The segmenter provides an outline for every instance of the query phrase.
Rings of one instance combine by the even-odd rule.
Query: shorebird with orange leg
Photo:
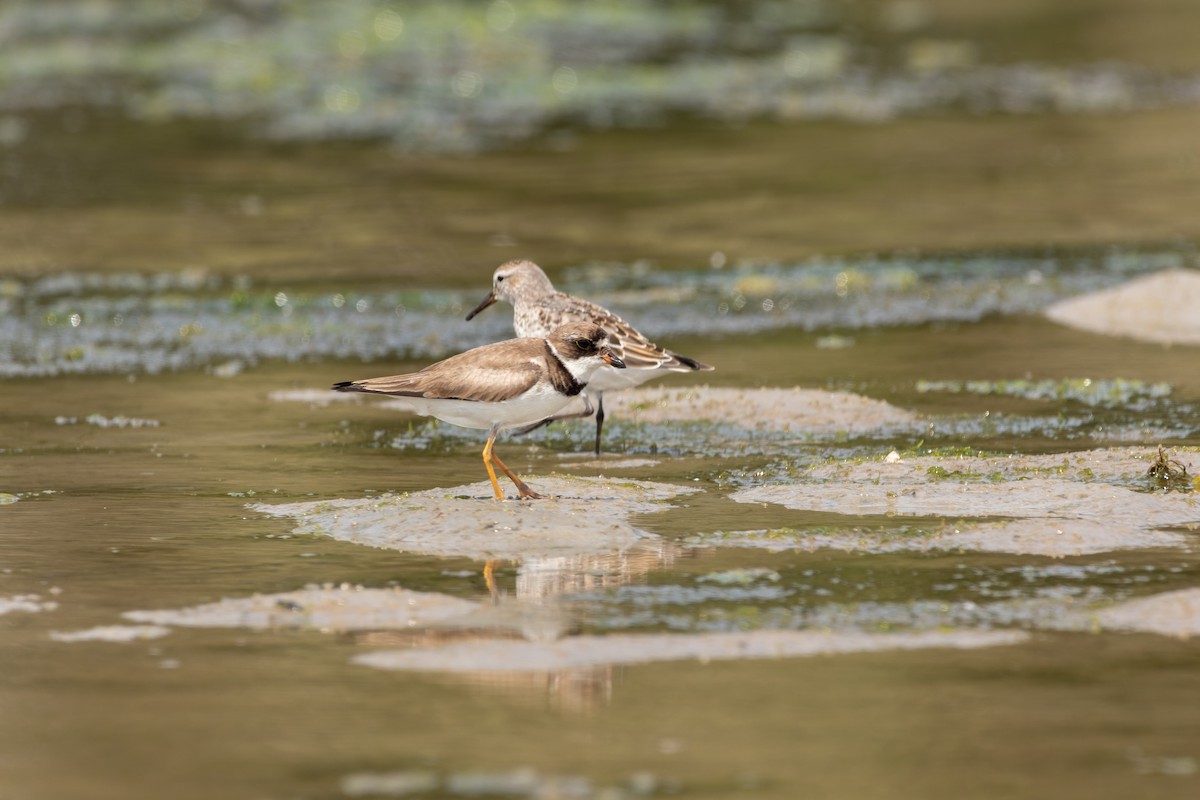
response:
[[[430,365],[415,373],[337,383],[332,387],[335,391],[380,394],[398,398],[415,413],[436,418],[459,426],[489,431],[482,457],[497,501],[505,499],[494,470],[496,466],[515,484],[520,498],[535,499],[541,497],[504,464],[493,450],[499,432],[539,422],[560,411],[586,388],[590,379],[602,368],[622,369],[626,366],[610,345],[610,335],[595,322],[573,322],[557,327],[543,336],[512,339],[475,348]]]
[[[631,388],[670,372],[712,371],[714,367],[668,350],[654,343],[618,316],[591,302],[555,290],[550,280],[537,264],[527,260],[514,260],[501,265],[494,272],[492,290],[467,316],[468,321],[499,299],[512,303],[514,310],[514,329],[518,336],[542,336],[567,322],[589,322],[599,325],[609,334],[612,351],[625,363],[625,369],[600,368],[583,391],[584,408],[582,412],[543,419],[515,432],[524,433],[553,420],[596,415],[595,454],[600,455],[602,430],[605,417],[603,398],[604,392]]]

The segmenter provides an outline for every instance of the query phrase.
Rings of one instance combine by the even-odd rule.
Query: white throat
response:
[[[568,358],[558,351],[553,342],[548,339],[544,339],[551,350],[559,359],[578,383],[585,384],[589,381],[596,370],[606,365],[605,361],[597,355],[593,355],[576,358]]]

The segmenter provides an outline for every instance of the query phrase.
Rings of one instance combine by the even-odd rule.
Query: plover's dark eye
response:
[[[595,349],[595,343],[588,339],[579,339],[576,343],[580,350],[587,352]]]
[[[496,282],[502,282],[505,278],[505,276],[501,275],[496,277]]]

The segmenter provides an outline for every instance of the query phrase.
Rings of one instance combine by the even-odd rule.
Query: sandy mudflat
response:
[[[796,388],[739,389],[700,385],[681,387],[646,387],[605,396],[606,411],[635,422],[661,422],[673,420],[698,420],[727,423],[752,429],[765,429],[800,434],[823,434],[844,432],[853,435],[888,429],[909,427],[918,423],[919,416],[885,402],[846,392]]]
[[[1120,286],[1061,301],[1050,306],[1045,313],[1048,318],[1060,324],[1096,333],[1128,337],[1149,342],[1200,345],[1200,270],[1173,269],[1138,278]]]
[[[1200,529],[1189,531],[1200,524],[1200,496],[1193,492],[1136,491],[1155,453],[1148,448],[1125,448],[1053,455],[946,458],[939,456],[912,457],[895,462],[835,462],[815,467],[804,482],[756,487],[733,493],[732,500],[744,503],[773,504],[800,511],[903,517],[943,517],[947,522],[929,536],[874,538],[867,536],[806,535],[801,529],[794,537],[794,547],[833,547],[850,550],[953,549],[1064,556],[1133,548],[1178,547],[1200,544]],[[787,537],[732,531],[722,534],[723,544],[745,543],[780,549],[787,546]],[[978,521],[989,517],[1004,518],[996,521]]]
[[[577,477],[540,476],[530,481],[545,498],[534,501],[493,501],[491,486],[486,482],[398,495],[293,504],[255,504],[251,508],[270,515],[296,518],[298,533],[321,534],[358,544],[441,556],[458,556],[476,559],[521,559],[629,549],[647,536],[627,522],[631,515],[668,509],[661,501],[699,490],[692,487],[640,481]]]

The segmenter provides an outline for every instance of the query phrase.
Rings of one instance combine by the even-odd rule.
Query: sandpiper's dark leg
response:
[[[602,395],[597,395],[596,425],[595,450],[595,455],[599,456],[601,451],[601,436],[602,428],[605,416],[603,406]]]

